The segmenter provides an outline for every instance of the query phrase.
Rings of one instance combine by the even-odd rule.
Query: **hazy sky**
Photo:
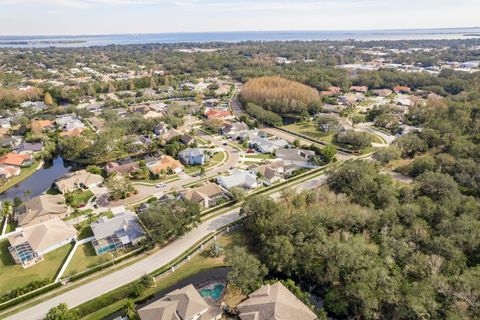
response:
[[[146,33],[163,32],[237,31],[292,30],[334,30],[463,27],[480,26],[480,0],[304,0],[288,1],[284,0],[0,0],[0,35],[75,34]]]

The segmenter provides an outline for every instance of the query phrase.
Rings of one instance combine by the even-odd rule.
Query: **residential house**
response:
[[[14,166],[17,167],[28,167],[34,164],[34,159],[32,155],[28,154],[18,154],[10,152],[0,157],[0,165]]]
[[[238,187],[246,189],[254,189],[258,187],[257,179],[257,175],[253,171],[237,170],[232,171],[229,176],[221,176],[217,177],[217,183],[223,187],[228,190],[234,187]]]
[[[102,176],[90,173],[85,170],[82,170],[71,173],[64,178],[57,180],[55,183],[56,188],[63,194],[69,193],[79,189],[88,189],[97,186],[103,182],[104,180]]]
[[[10,129],[11,127],[11,119],[9,118],[0,118],[0,128],[6,129]]]
[[[339,102],[346,105],[351,106],[358,102],[363,101],[364,99],[363,95],[359,94],[358,94],[349,93],[338,97]]]
[[[25,154],[34,154],[34,153],[43,151],[44,147],[42,143],[23,143],[13,148],[14,151],[18,154],[24,155]]]
[[[216,202],[220,199],[225,199],[226,195],[226,191],[218,185],[214,183],[207,183],[207,184],[194,188],[185,190],[180,193],[180,197],[187,200],[197,203],[201,204],[204,208],[208,208],[211,206],[215,206]]]
[[[110,174],[114,173],[123,175],[130,176],[134,173],[140,170],[140,167],[138,163],[134,162],[129,162],[121,164],[117,162],[108,162],[105,166],[105,170]]]
[[[167,173],[170,171],[177,174],[183,171],[183,166],[180,161],[176,160],[170,156],[164,155],[159,158],[150,159],[146,160],[147,167],[153,174],[157,175],[163,173]]]
[[[195,144],[195,140],[192,136],[185,134],[181,136],[180,141],[181,142],[185,145],[187,146],[191,146],[191,145]]]
[[[368,87],[366,86],[351,86],[350,89],[350,91],[354,92],[363,93],[367,93],[368,89]]]
[[[208,151],[204,149],[200,148],[188,148],[179,152],[178,156],[180,161],[185,164],[188,165],[202,165],[206,164],[209,160],[210,159]]]
[[[45,110],[47,107],[45,103],[43,102],[34,102],[28,101],[20,104],[20,107],[23,109],[30,109],[35,112],[39,112]]]
[[[15,216],[19,226],[25,226],[31,225],[57,218],[64,218],[68,216],[70,212],[69,207],[65,203],[65,198],[61,195],[51,195],[43,194],[29,200],[22,206],[15,210]]]
[[[256,165],[249,168],[250,170],[254,171],[262,182],[267,185],[271,185],[281,180],[289,177],[296,170],[300,168],[294,164],[288,164],[281,160],[276,160],[274,161],[269,161],[265,164],[261,165]]]
[[[411,88],[407,86],[395,86],[393,89],[393,91],[397,94],[401,93],[405,93],[407,94],[411,92]]]
[[[232,117],[232,115],[230,111],[225,109],[208,109],[207,111],[206,109],[205,116],[209,119],[224,119]]]
[[[276,157],[282,160],[287,164],[293,164],[299,167],[304,168],[313,168],[316,166],[312,164],[311,165],[310,161],[313,156],[315,156],[315,152],[310,150],[296,149],[281,149],[276,151]]]
[[[381,97],[386,97],[392,94],[393,92],[392,90],[388,89],[377,89],[372,91],[373,95],[375,95]]]
[[[326,89],[328,90],[321,91],[320,94],[322,96],[331,96],[339,94],[341,92],[341,88],[334,86],[330,86]]]
[[[45,254],[77,240],[77,230],[72,226],[67,224],[58,218],[53,219],[26,227],[17,228],[15,233],[7,238],[10,244],[9,251],[17,264],[21,264],[25,268],[30,267],[36,263],[42,261]]]
[[[105,120],[101,118],[94,116],[88,119],[88,120],[91,124],[96,130],[100,130],[104,128],[105,126]]]
[[[258,152],[263,153],[273,153],[279,149],[287,147],[289,144],[286,140],[282,139],[270,139],[259,137],[257,137],[249,141],[249,146],[256,149]]]
[[[4,181],[14,176],[16,176],[20,175],[21,171],[20,167],[17,167],[5,165],[1,165],[0,168],[0,180]]]
[[[240,320],[318,320],[317,316],[280,282],[277,282],[272,285],[265,285],[256,291],[250,294],[248,299],[237,306],[239,313]]]
[[[137,105],[131,106],[128,108],[129,112],[134,113],[138,113],[145,114],[151,110],[149,106],[145,104],[140,104],[142,105]]]
[[[169,293],[163,298],[155,301],[145,306],[138,310],[138,313],[141,320],[220,320],[222,316],[222,311],[212,302],[208,303],[199,293],[192,284]]]
[[[9,147],[13,148],[19,145],[23,142],[23,136],[19,136],[16,135],[12,136],[6,137],[0,140],[0,147]]]
[[[166,115],[162,112],[153,111],[151,110],[144,114],[143,117],[145,119],[155,119],[162,118]]]
[[[221,130],[222,134],[231,137],[245,131],[248,131],[249,129],[248,125],[243,122],[226,122],[224,126],[223,126]]]
[[[66,131],[59,133],[59,136],[63,138],[64,137],[77,137],[81,136],[85,129],[83,128],[76,128],[70,131]]]
[[[37,133],[41,133],[39,132],[54,130],[55,128],[53,121],[49,120],[32,120],[31,123],[31,128],[32,132]]]
[[[79,118],[75,115],[74,114],[71,114],[67,115],[62,115],[56,118],[55,121],[58,127],[63,127],[71,123],[77,122],[81,122]]]
[[[76,120],[66,124],[63,126],[62,127],[64,131],[68,132],[78,130],[76,131],[80,130],[82,131],[84,130],[86,126],[80,120]]]
[[[161,135],[161,139],[165,140],[167,142],[171,141],[175,137],[183,135],[183,133],[175,129],[171,129]]]
[[[168,129],[168,125],[162,122],[155,127],[153,131],[154,131],[155,135],[159,136],[162,135],[167,132]]]
[[[90,225],[95,239],[91,242],[98,256],[107,252],[120,250],[126,247],[138,244],[142,240],[145,238],[145,233],[140,225],[137,217],[133,212],[126,211],[109,218],[103,216],[96,222]]]

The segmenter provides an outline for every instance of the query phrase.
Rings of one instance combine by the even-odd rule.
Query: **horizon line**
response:
[[[227,33],[267,33],[290,32],[356,32],[363,31],[367,32],[382,31],[412,31],[416,30],[420,31],[435,30],[455,30],[476,29],[480,29],[480,26],[472,26],[470,27],[444,27],[422,28],[402,28],[380,29],[307,29],[277,30],[242,30],[228,31],[224,30],[210,31],[183,31],[161,32],[139,32],[127,33],[129,32],[122,33],[76,34],[40,34],[18,35],[11,34],[7,35],[0,35],[0,37],[77,37],[94,36],[98,37],[107,36],[117,36],[140,35],[170,34],[184,34]]]

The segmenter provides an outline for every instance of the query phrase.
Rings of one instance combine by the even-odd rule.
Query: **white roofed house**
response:
[[[238,187],[246,189],[254,189],[258,187],[257,176],[254,171],[237,170],[232,171],[230,175],[226,176],[221,176],[217,177],[217,183],[226,189],[230,189],[234,187]]]
[[[137,217],[134,213],[127,211],[118,214],[111,218],[103,217],[96,222],[91,224],[91,228],[95,238],[92,243],[95,249],[97,255],[112,251],[120,250],[126,247],[138,244],[142,240],[145,238],[145,233],[143,229],[140,225]]]
[[[273,153],[279,149],[287,147],[289,145],[287,141],[283,139],[270,139],[259,137],[253,138],[255,139],[250,140],[249,144],[250,146],[255,148],[258,152],[265,153]]]
[[[25,227],[17,228],[14,234],[8,237],[10,245],[9,250],[13,258],[17,264],[21,264],[25,268],[29,267],[43,260],[44,255],[69,243],[77,240],[77,233],[76,229],[58,218],[54,218],[44,222]]]

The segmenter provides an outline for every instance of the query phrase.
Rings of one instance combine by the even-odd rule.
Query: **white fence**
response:
[[[154,278],[155,282],[161,278],[170,274],[174,272],[183,265],[187,263],[194,257],[205,250],[207,246],[217,241],[218,237],[226,233],[228,233],[237,229],[242,225],[240,223],[229,227],[222,231],[214,234],[210,239],[210,237],[200,244],[198,249],[191,253],[180,261],[176,263],[167,270],[162,273]]]

